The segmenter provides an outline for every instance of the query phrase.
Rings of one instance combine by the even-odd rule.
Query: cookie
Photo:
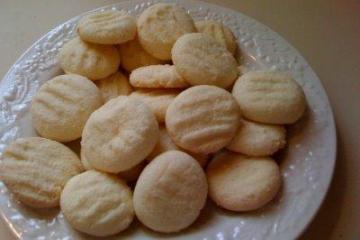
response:
[[[85,172],[70,179],[67,183],[61,195],[61,199],[60,203],[61,209],[66,219],[72,227],[82,232],[95,236],[102,237],[116,234],[126,229],[134,219],[134,212],[132,200],[132,194],[130,188],[121,180],[115,176],[93,170]]]
[[[50,208],[58,206],[61,192],[66,182],[73,176],[78,174],[83,170],[79,159],[75,153],[65,146],[57,142],[43,138],[37,137],[30,137],[28,138],[20,138],[11,143],[4,151],[0,163],[0,178],[19,201],[28,206],[35,208]]]
[[[140,88],[185,88],[190,85],[177,73],[175,66],[171,65],[152,65],[138,68],[133,71],[130,75],[130,82],[132,86]]]
[[[120,57],[118,51],[115,46],[107,45],[102,45],[90,43],[82,41],[78,36],[65,44],[60,50],[58,56],[58,60],[62,69],[66,72],[77,74],[84,76],[92,80],[98,80],[109,76],[117,71],[120,64]]]
[[[228,50],[231,54],[235,55],[237,47],[236,39],[235,38],[231,30],[227,27],[222,24],[222,23],[210,20],[203,20],[205,21],[201,21],[195,22],[195,25],[198,32],[204,33],[208,34],[214,38]]]
[[[288,74],[280,72],[266,71],[252,71],[241,76],[236,82],[233,88],[232,93],[240,106],[243,114],[248,119],[258,122],[272,124],[291,124],[297,121],[304,113],[306,106],[306,102],[304,92],[298,83]]]
[[[159,131],[158,124],[154,115],[146,104],[138,100],[125,96],[120,96],[111,100],[94,112],[92,114],[85,125],[82,136],[81,146],[88,162],[96,169],[107,172],[116,173],[130,169],[141,162],[153,149],[158,139]]]
[[[77,26],[77,31],[79,36],[85,41],[93,43],[102,44],[119,44],[124,43],[135,38],[137,29],[136,22],[135,18],[129,15],[124,11],[109,10],[111,11],[95,12],[81,18]]]
[[[83,148],[80,147],[80,156],[81,164],[82,164],[84,169],[87,170],[91,170],[95,169],[91,166],[86,157]]]
[[[231,140],[235,135],[240,123],[241,115],[240,110],[234,98],[225,90],[219,87],[203,85],[189,88],[178,95],[169,106],[166,113],[166,126],[169,134],[173,141],[179,146],[189,151],[196,153],[209,154],[217,151],[229,144]]]
[[[257,123],[243,120],[241,125],[235,136],[227,147],[229,150],[240,153],[250,156],[268,156],[273,154],[277,151],[285,146],[286,142],[286,129],[282,126]]]
[[[159,123],[160,122],[164,122],[165,120],[166,111],[169,105],[175,98],[180,92],[180,90],[162,89],[139,89],[131,93],[130,97],[142,101],[148,105],[151,109],[155,115]]]
[[[150,163],[146,167],[141,174],[135,186],[133,202],[136,215],[139,220],[146,226],[154,231],[167,233],[179,231],[186,228],[194,222],[205,204],[207,195],[207,184],[206,177],[200,165],[188,154],[178,151],[169,151],[160,155]]]
[[[144,49],[150,54],[155,57],[162,60],[171,60],[171,50],[176,40],[182,35],[187,33],[196,32],[194,23],[191,17],[187,14],[185,10],[172,4],[158,3],[148,8],[142,12],[137,21],[137,27],[139,40]]]
[[[203,167],[207,164],[208,156],[204,154],[198,154],[189,152],[179,147],[173,142],[168,134],[166,129],[164,126],[160,126],[159,131],[160,132],[159,139],[153,150],[147,158],[148,161],[151,161],[159,155],[167,151],[173,150],[177,150],[185,152],[190,155],[196,160],[197,160],[199,164]]]
[[[213,85],[224,88],[230,87],[236,79],[238,73],[236,60],[226,48],[216,40],[207,34],[203,33],[192,33],[190,34],[186,34],[180,37],[176,42],[172,50],[172,60],[178,73],[188,82],[192,85]]]
[[[113,74],[106,78],[96,81],[96,83],[100,91],[105,102],[109,101],[110,99],[115,98],[121,95],[129,95],[133,90],[133,89],[130,84],[129,81],[125,75],[119,71],[114,74]]]
[[[32,119],[33,125],[40,136],[62,142],[66,142],[74,140],[80,137],[84,126],[91,113],[103,104],[101,94],[95,84],[88,79],[79,75],[71,74],[57,76],[43,84],[33,98],[31,106]]]
[[[281,177],[279,168],[274,160],[268,157],[249,157],[235,153],[227,152],[222,152],[213,159],[208,166],[207,171],[207,176],[209,187],[209,195],[214,202],[223,208],[234,211],[248,211],[257,209],[263,206],[273,199],[279,190],[281,185]]]
[[[146,163],[145,161],[142,162],[133,167],[128,170],[123,171],[118,173],[117,176],[127,182],[132,182],[136,180],[139,176],[144,167],[145,167]],[[85,153],[84,155],[83,150],[81,150],[81,162],[85,170],[95,170],[90,164],[86,158]]]
[[[119,48],[120,55],[121,59],[121,65],[126,71],[130,72],[140,67],[151,65],[155,65],[164,63],[165,61],[160,60],[147,53],[140,44],[138,38],[136,38],[132,40],[120,45]]]

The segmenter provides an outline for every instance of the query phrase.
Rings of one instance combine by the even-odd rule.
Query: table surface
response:
[[[302,240],[329,239],[334,240],[342,239],[351,240],[360,239],[360,116],[360,0],[294,0],[290,1],[282,0],[210,0],[210,2],[237,10],[262,22],[280,34],[292,44],[305,57],[319,77],[327,92],[334,111],[337,126],[338,140],[338,151],[337,162],[333,180],[327,196],[320,210],[308,228],[300,238]],[[38,0],[0,0],[0,79],[21,54],[41,36],[59,24],[87,10],[120,1],[79,0],[75,1],[63,0],[54,1]],[[0,239],[15,239],[11,234],[6,225],[1,220],[0,225]]]

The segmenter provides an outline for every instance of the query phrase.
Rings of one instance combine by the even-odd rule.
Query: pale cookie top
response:
[[[190,155],[195,159],[197,160],[199,164],[203,167],[206,165],[208,159],[208,155],[202,154],[192,153],[183,149],[182,149],[174,143],[168,134],[166,129],[165,126],[160,126],[159,130],[160,130],[159,140],[158,141],[152,152],[147,156],[147,161],[151,161],[159,155],[165,152],[172,150],[177,150],[185,152]]]
[[[121,180],[115,176],[93,170],[90,170],[76,176],[68,181],[61,195],[61,209],[65,217],[74,228],[82,232],[95,236],[107,236],[115,234],[127,228],[134,218],[134,213],[132,199],[132,194],[130,188]]]
[[[80,37],[84,40],[88,42],[96,43],[101,44],[120,44],[128,41],[134,39],[137,30],[135,18],[127,14],[127,12],[123,11],[110,10],[110,11],[99,12],[93,13],[82,18],[80,20],[77,27],[77,31]]]
[[[160,123],[165,121],[165,117],[167,109],[170,104],[180,92],[180,90],[174,89],[139,89],[131,93],[130,97],[137,99],[147,104],[151,109],[155,115],[156,118]]]
[[[264,124],[242,120],[242,123],[237,132],[235,136],[227,147],[229,150],[237,152],[242,153],[249,156],[268,156],[273,154],[277,151],[285,146],[286,142],[286,131],[283,126],[275,125]]]
[[[142,12],[137,21],[138,35],[141,44],[145,50],[158,59],[167,60],[171,60],[171,50],[176,40],[184,34],[194,32],[196,31],[192,18],[187,14],[185,10],[172,4],[158,3],[148,8]]]
[[[185,88],[190,85],[178,74],[174,65],[149,65],[151,66],[146,66],[135,69],[130,75],[130,82],[132,86],[140,88]]]
[[[212,37],[204,33],[192,33],[184,35],[177,40],[172,50],[172,60],[179,74],[188,82],[192,85],[214,85],[219,87],[226,88],[232,85],[238,75],[237,62],[230,52],[220,43]]]
[[[169,151],[160,155],[147,165],[141,174],[135,187],[134,194],[134,206],[136,215],[143,224],[153,230],[160,232],[177,232],[191,225],[197,218],[206,201],[207,193],[207,183],[205,174],[199,164],[188,154],[178,151]]]
[[[206,154],[216,152],[227,145],[235,135],[240,123],[241,115],[240,110],[235,100],[230,93],[223,89],[213,86],[203,85],[189,88],[178,95],[170,105],[166,113],[166,127],[170,136],[175,143],[181,147],[192,152]]]
[[[203,21],[199,21],[195,22],[195,25],[198,31],[199,32],[206,33],[213,37],[220,43],[227,48],[229,52],[235,55],[237,47],[236,39],[230,29],[222,24],[222,23],[210,20],[207,20]]]
[[[119,71],[115,73],[106,78],[96,81],[96,83],[101,93],[104,100],[104,102],[106,102],[121,95],[129,95],[133,90],[133,89],[130,84],[129,81],[125,75]]]
[[[81,146],[85,155],[91,166],[97,169],[108,172],[116,173],[127,170],[141,162],[152,150],[157,142],[159,133],[158,124],[154,115],[149,107],[144,103],[138,100],[124,96],[120,96],[109,101],[93,113],[85,125],[82,137]]]
[[[297,121],[304,113],[306,106],[306,102],[304,93],[300,85],[292,78],[290,74],[280,72],[268,71],[252,71],[244,74],[237,80],[233,88],[232,93],[240,106],[243,114],[248,119],[259,122],[273,124],[291,124]]]
[[[120,64],[120,57],[118,51],[115,46],[108,45],[104,45],[94,44],[82,41],[78,36],[65,44],[60,50],[58,57],[59,62],[61,67],[65,72],[78,74],[87,77],[92,80],[96,80],[104,78],[109,76],[117,71]]]
[[[226,151],[224,151],[216,155],[207,168],[207,177],[209,185],[209,195],[218,205],[226,209],[234,211],[248,211],[257,209],[265,205],[275,197],[281,186],[281,177],[279,167],[273,159],[266,157],[251,157]]]
[[[121,58],[121,66],[128,72],[130,72],[140,67],[151,65],[155,65],[160,64],[165,62],[154,57],[145,51],[142,46],[141,46],[137,37],[136,38],[123,44],[119,45],[119,50]]]
[[[35,128],[40,135],[44,137],[58,141],[65,142],[71,141],[81,137],[81,134],[84,126],[91,113],[103,104],[103,101],[100,92],[94,83],[88,79],[82,76],[73,74],[66,74],[57,76],[43,84],[33,98],[31,106],[32,122]]]
[[[30,137],[28,138],[20,138],[11,143],[5,150],[1,158],[0,167],[0,177],[10,191],[23,203],[31,207],[38,208],[46,208],[55,207],[59,205],[60,194],[66,182],[73,176],[78,174],[83,170],[79,159],[75,153],[65,146],[57,142],[43,138],[37,137]]]

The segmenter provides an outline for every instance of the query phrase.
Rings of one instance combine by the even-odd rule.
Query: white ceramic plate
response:
[[[327,97],[319,80],[302,56],[288,43],[269,28],[238,12],[202,2],[184,0],[175,2],[188,10],[195,19],[212,19],[221,21],[233,30],[243,53],[242,64],[251,69],[261,69],[265,68],[291,72],[294,77],[301,85],[305,91],[309,107],[306,116],[298,123],[289,129],[289,147],[279,155],[284,184],[281,194],[269,205],[260,211],[248,213],[232,213],[216,208],[209,202],[197,222],[188,230],[176,235],[163,235],[152,233],[136,222],[124,233],[111,239],[126,238],[151,238],[155,239],[173,237],[180,239],[199,239],[286,240],[296,238],[312,219],[324,198],[332,176],[336,153],[336,137],[333,116]],[[39,40],[20,57],[0,83],[0,153],[5,146],[18,137],[35,135],[28,110],[31,99],[41,84],[61,72],[56,59],[57,52],[63,44],[74,36],[74,28],[80,15],[55,28]],[[22,206],[14,200],[1,182],[0,184],[0,207],[2,215],[15,235],[21,239],[89,239],[89,237],[75,232],[65,222],[59,210],[35,211]],[[156,1],[128,1],[94,10],[99,11],[105,9],[125,9],[131,14],[137,15]]]

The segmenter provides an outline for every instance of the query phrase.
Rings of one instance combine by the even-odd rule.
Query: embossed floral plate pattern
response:
[[[295,125],[288,128],[289,147],[276,156],[281,165],[281,169],[284,181],[282,191],[273,202],[261,210],[249,213],[231,213],[217,208],[209,201],[196,223],[190,229],[175,235],[162,235],[151,232],[136,222],[125,232],[109,239],[138,238],[153,238],[202,239],[283,240],[294,239],[302,232],[315,214],[325,195],[331,179],[335,161],[336,141],[334,122],[330,105],[319,80],[308,64],[296,50],[277,34],[267,27],[241,13],[199,1],[182,0],[169,2],[175,2],[186,9],[195,20],[211,19],[223,22],[226,26],[230,27],[236,36],[242,53],[241,62],[248,69],[268,69],[289,71],[304,89],[308,103],[308,110],[305,117]],[[39,40],[19,58],[0,83],[0,153],[12,141],[19,137],[36,135],[31,125],[31,118],[29,112],[29,105],[32,97],[40,85],[55,75],[61,73],[56,57],[60,47],[75,35],[74,29],[80,17],[78,16],[52,30]],[[58,209],[35,211],[24,207],[15,200],[1,182],[0,184],[0,207],[2,215],[15,235],[21,239],[87,239],[91,238],[70,229]],[[140,1],[136,0],[103,7],[94,11],[100,11],[107,9],[123,9],[134,15],[141,13],[144,9],[158,1]]]

